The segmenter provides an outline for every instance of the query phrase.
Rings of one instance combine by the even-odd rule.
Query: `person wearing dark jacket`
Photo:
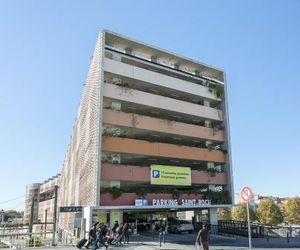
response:
[[[118,229],[119,225],[118,221],[115,221],[115,223],[112,228],[112,232],[114,232],[115,234],[117,227]]]
[[[204,225],[202,229],[200,229],[196,239],[196,245],[198,249],[200,249],[199,246],[201,245],[203,249],[204,250],[209,250],[209,238],[210,240],[208,226],[206,225]]]
[[[126,222],[123,227],[124,240],[124,244],[127,244],[125,243],[129,244],[130,227],[128,223]]]
[[[91,228],[89,232],[89,239],[87,244],[86,246],[87,250],[91,244],[96,241],[96,235],[97,227],[98,223],[95,223]]]
[[[100,248],[102,246],[104,246],[107,250],[108,248],[107,236],[106,238],[108,231],[107,226],[105,224],[101,223],[100,225],[99,223],[99,226],[97,230],[97,243],[95,247],[95,249]]]

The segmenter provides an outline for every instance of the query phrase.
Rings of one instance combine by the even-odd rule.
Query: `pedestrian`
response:
[[[127,244],[125,243],[129,244],[130,227],[128,223],[126,222],[125,221],[123,228],[124,240],[124,244]]]
[[[97,227],[98,223],[95,223],[91,228],[89,231],[89,237],[88,242],[86,246],[87,250],[91,244],[94,243],[95,243],[96,239],[96,235]]]
[[[117,228],[119,227],[119,224],[117,220],[116,220],[112,228],[112,232],[115,233]]]
[[[107,250],[108,248],[108,244],[107,239],[108,241],[107,235],[108,231],[107,226],[103,223],[101,223],[98,228],[97,231],[97,241],[96,248],[101,248],[99,247],[104,246]]]
[[[202,229],[200,229],[196,239],[196,248],[197,250],[201,248],[199,247],[202,246],[202,249],[205,250],[209,250],[209,238],[210,240],[208,226],[206,225],[204,225]]]

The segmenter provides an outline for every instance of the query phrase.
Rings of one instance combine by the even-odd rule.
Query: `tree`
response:
[[[280,209],[271,198],[266,198],[259,203],[257,210],[257,217],[260,223],[268,225],[276,225],[283,222],[283,216],[281,211],[280,210]]]
[[[294,198],[292,198],[288,199],[283,208],[284,212],[284,221],[288,223],[299,224],[300,224],[300,198],[298,197]]]
[[[232,209],[232,219],[234,220],[243,221],[247,221],[247,207],[246,203],[240,203],[240,204]],[[250,220],[253,221],[256,219],[255,213],[251,207],[249,205]]]
[[[231,214],[232,212],[230,208],[219,208],[217,211],[218,219],[221,220],[232,220],[232,214]]]
[[[22,216],[21,212],[20,212],[13,210],[6,210],[8,211],[4,211],[4,221],[7,221],[8,219],[21,218]]]

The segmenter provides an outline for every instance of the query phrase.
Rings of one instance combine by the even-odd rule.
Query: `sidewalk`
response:
[[[165,244],[160,245],[157,235],[132,235],[130,238],[130,244],[114,246],[109,246],[109,250],[122,250],[120,249],[132,250],[195,250],[195,245],[196,233],[192,234],[167,234],[165,238]],[[272,248],[272,250],[281,249],[291,249],[291,248],[300,250],[300,238],[293,238],[288,243],[286,238],[282,238],[272,239],[271,237],[269,241],[264,238],[257,238],[252,240],[253,249],[259,250]],[[244,250],[248,249],[248,239],[240,237],[236,238],[215,235],[211,235],[211,239],[210,250]],[[55,247],[50,247],[34,248],[42,250],[46,249],[52,249],[63,250],[78,249],[74,246],[68,246],[60,245]],[[22,249],[34,249],[32,248],[25,248],[20,244],[17,248],[22,247]],[[84,247],[82,250],[86,250]]]

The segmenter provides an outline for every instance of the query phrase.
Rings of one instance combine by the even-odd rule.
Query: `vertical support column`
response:
[[[86,220],[84,216],[84,209],[82,209],[81,216],[81,228],[80,235],[80,239],[85,238],[86,226]]]
[[[84,207],[83,210],[83,221],[85,221],[85,230],[88,232],[90,229],[92,225],[92,208],[90,207]]]
[[[204,100],[203,103],[204,106],[206,107],[210,107],[210,102],[208,100]]]
[[[52,246],[55,246],[56,245],[55,242],[56,229],[57,221],[57,201],[58,187],[59,186],[55,185],[54,190],[54,202],[53,219],[53,233],[52,242]]]
[[[29,228],[30,238],[32,235],[33,228],[34,212],[34,197],[32,197],[31,210],[30,217]]]
[[[211,121],[207,120],[204,121],[204,126],[208,128],[211,128]]]
[[[218,208],[210,208],[209,212],[210,218],[210,224],[214,225],[218,225],[217,209]]]
[[[45,220],[44,233],[44,238],[46,238],[47,228],[47,209],[45,209]]]

